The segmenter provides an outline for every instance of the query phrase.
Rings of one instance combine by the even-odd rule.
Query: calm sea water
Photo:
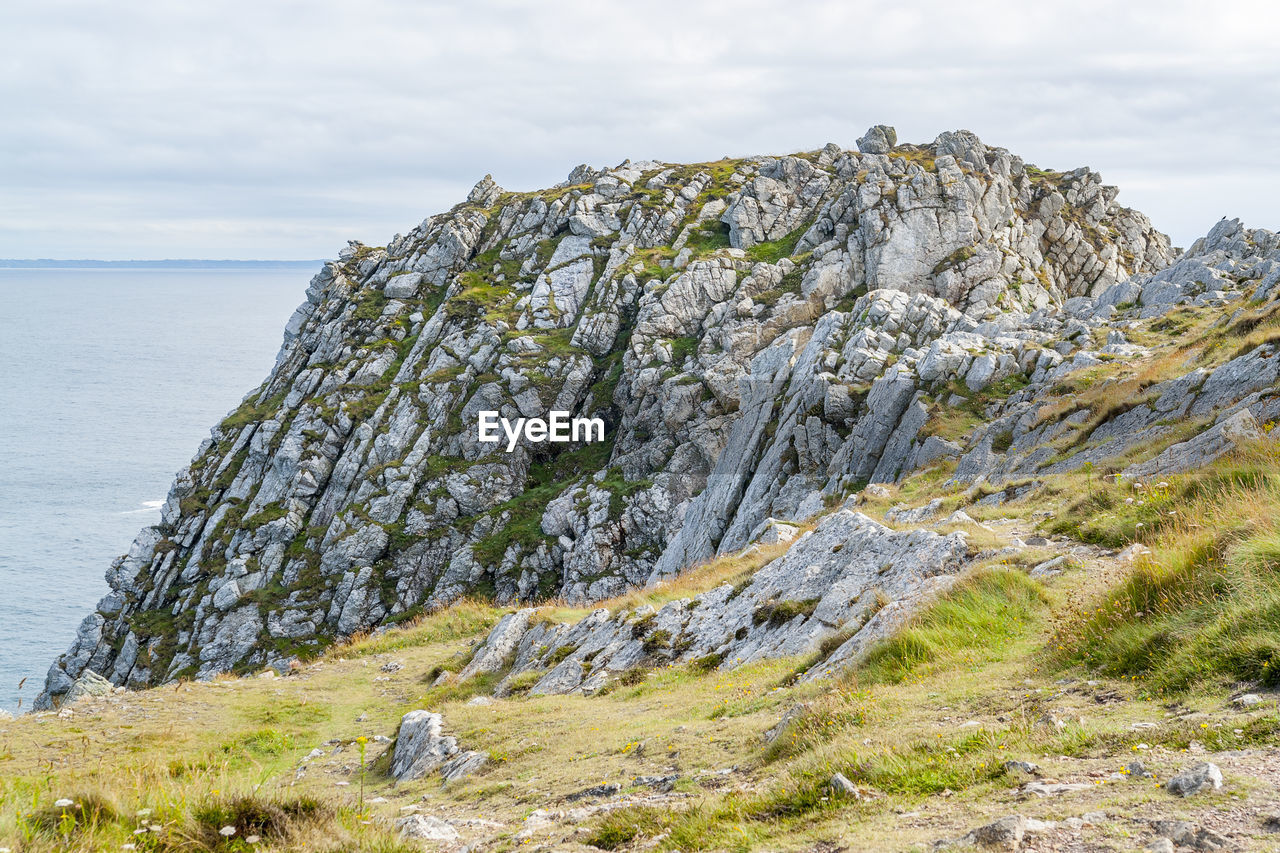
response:
[[[112,559],[125,551],[140,528],[155,523],[174,474],[189,461],[211,427],[269,374],[288,316],[302,301],[311,270],[0,270],[0,709],[28,708],[41,687],[48,665],[70,644],[79,623],[107,589],[103,576]]]

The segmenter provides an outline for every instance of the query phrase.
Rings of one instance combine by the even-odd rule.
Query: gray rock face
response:
[[[1062,440],[1088,420],[1088,412],[1075,412],[1063,417],[1042,418],[1047,391],[1077,371],[1101,368],[1109,362],[1143,355],[1143,350],[1127,342],[1126,327],[1137,318],[1156,316],[1177,305],[1223,305],[1247,295],[1272,300],[1252,310],[1264,315],[1279,295],[1271,274],[1280,268],[1280,235],[1260,229],[1246,231],[1237,220],[1223,220],[1164,272],[1138,275],[1104,290],[1098,300],[1076,297],[1064,303],[1063,312],[1036,312],[1020,322],[1024,331],[1004,332],[1019,335],[1032,328],[1053,332],[1041,342],[1053,348],[1015,354],[1027,386],[986,408],[986,422],[970,432],[952,479],[960,483],[1015,484],[1092,465],[1112,464],[1141,446],[1157,443],[1191,423],[1197,430],[1152,458],[1125,459],[1125,479],[1140,480],[1191,470],[1269,434],[1261,425],[1280,418],[1280,401],[1274,390],[1280,382],[1280,362],[1274,342],[1243,351],[1212,370],[1198,368],[1152,386],[1111,413],[1077,444],[1080,450],[1061,454]],[[1181,295],[1153,315],[1157,290],[1145,290],[1150,285],[1177,286]],[[1082,348],[1078,342],[1104,339],[1108,342],[1096,350]],[[1194,281],[1212,278],[1209,291],[1197,290]],[[1135,287],[1140,289],[1145,307],[1134,304]],[[1234,334],[1243,335],[1250,321],[1246,317]],[[1244,310],[1226,319],[1229,328]]]
[[[157,526],[145,530],[107,573],[110,590],[48,673],[41,707],[58,703],[86,669],[129,687],[286,664],[341,638],[479,593],[509,605],[555,596],[581,603],[611,596],[746,545],[765,520],[808,518],[823,501],[960,456],[956,477],[999,479],[1021,465],[1022,427],[1012,420],[1012,450],[924,435],[931,411],[954,393],[1050,382],[1111,355],[1080,348],[1106,320],[1092,298],[1107,293],[1112,313],[1148,283],[1174,259],[1167,240],[1088,169],[1046,173],[964,131],[942,134],[929,145],[900,145],[892,128],[876,127],[850,152],[831,145],[814,156],[748,157],[713,170],[654,163],[575,169],[566,182],[543,193],[507,193],[487,178],[466,201],[376,248],[353,243],[312,279],[267,380],[215,429],[174,483]],[[510,419],[544,417],[553,408],[606,423],[604,443],[480,443],[475,428],[482,409]],[[1193,256],[1216,274],[1212,288],[1235,286],[1244,257],[1276,247],[1235,223],[1216,228]],[[1263,373],[1228,371],[1167,398],[1223,401],[1257,385]],[[1193,301],[1228,291],[1183,292],[1190,266],[1166,282]],[[1151,424],[1186,413],[1185,408],[1151,415]],[[555,678],[579,684],[568,666]]]
[[[963,533],[942,535],[926,530],[894,531],[846,507],[822,519],[814,530],[801,536],[784,555],[762,567],[741,589],[726,585],[694,597],[671,602],[656,610],[649,606],[618,614],[599,609],[575,625],[539,626],[527,629],[518,641],[506,680],[525,672],[543,672],[531,691],[535,694],[591,693],[626,670],[674,662],[702,661],[726,669],[761,659],[814,652],[826,639],[845,631],[850,637],[804,676],[819,679],[850,662],[871,642],[886,635],[929,596],[947,588],[969,561]],[[503,619],[477,651],[476,657],[486,656],[491,648],[511,648],[513,622]]]
[[[857,140],[858,150],[866,154],[888,154],[897,143],[897,134],[894,128],[883,125],[875,125],[865,135]]]
[[[492,630],[484,647],[478,651],[467,666],[460,672],[460,677],[465,679],[477,674],[495,672],[500,670],[509,662],[509,658],[515,653],[517,645],[528,629],[530,616],[535,612],[531,609],[525,609],[515,613],[504,616],[497,626]]]
[[[64,703],[68,704],[73,703],[83,697],[94,697],[107,695],[112,692],[113,686],[109,681],[91,670],[85,670],[76,680],[65,696]]]
[[[487,760],[487,753],[461,751],[454,737],[443,735],[443,718],[438,714],[416,709],[403,716],[393,752],[390,770],[392,776],[399,781],[417,779],[441,769],[446,782],[456,781],[480,768]]]
[[[1179,473],[1201,467],[1236,448],[1240,443],[1260,438],[1263,433],[1257,421],[1248,409],[1242,409],[1189,440],[1172,446],[1148,461],[1130,466],[1123,472],[1124,478],[1132,480],[1143,480],[1156,476]]]

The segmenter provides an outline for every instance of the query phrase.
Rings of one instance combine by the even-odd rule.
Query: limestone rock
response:
[[[841,773],[837,772],[828,780],[828,785],[834,793],[841,795],[857,797],[859,793],[857,786]]]
[[[460,678],[465,679],[477,674],[495,672],[501,669],[515,650],[517,645],[528,628],[530,618],[535,612],[531,609],[524,609],[504,616],[490,633],[482,647],[460,674]]]
[[[670,602],[660,609],[644,608],[616,614],[601,608],[572,626],[534,628],[519,642],[508,677],[524,672],[543,673],[530,692],[541,695],[589,692],[619,673],[655,663],[710,660],[727,669],[761,659],[812,652],[848,625],[858,627],[849,638],[805,674],[805,678],[821,678],[842,668],[876,639],[883,637],[929,597],[946,588],[968,563],[968,550],[962,533],[943,535],[927,530],[894,531],[847,507],[822,518],[813,530],[795,539],[789,550],[763,567],[741,588],[726,585],[689,599]],[[499,625],[489,636],[500,643],[505,635]],[[483,645],[475,654],[477,658],[490,651]],[[879,608],[880,595],[892,600]]]
[[[1158,849],[1160,841],[1164,841],[1168,849],[1187,848],[1208,851],[1237,849],[1227,839],[1209,829],[1195,826],[1186,821],[1163,819],[1151,821],[1151,828],[1159,836],[1147,849]]]
[[[479,751],[461,751],[441,766],[440,770],[443,780],[447,784],[463,780],[483,768],[489,760],[489,753]]]
[[[1053,824],[1025,817],[1021,815],[1010,815],[976,828],[958,839],[940,842],[935,848],[974,846],[988,849],[1017,851],[1023,848],[1024,840],[1027,836],[1045,832],[1053,828]]]
[[[867,131],[865,135],[857,140],[858,149],[863,153],[870,154],[887,154],[897,143],[897,135],[894,128],[883,125],[875,125]]]
[[[394,825],[401,838],[405,840],[447,842],[457,841],[460,836],[456,829],[448,823],[434,816],[418,814],[413,814],[396,819]]]
[[[1259,438],[1262,434],[1259,424],[1248,409],[1242,409],[1189,440],[1169,447],[1151,460],[1129,466],[1123,473],[1125,479],[1143,481],[1152,477],[1179,473],[1201,467],[1236,448],[1240,443]]]
[[[1223,777],[1219,768],[1211,762],[1203,762],[1180,772],[1166,783],[1165,788],[1168,792],[1177,796],[1185,797],[1220,789],[1223,784]]]
[[[84,697],[96,697],[108,695],[112,692],[113,686],[109,681],[91,670],[85,670],[74,683],[63,699],[64,704],[71,704]]]
[[[403,716],[396,741],[390,768],[391,775],[398,781],[418,779],[438,769],[460,752],[455,738],[443,734],[443,718],[438,714],[416,709]]]

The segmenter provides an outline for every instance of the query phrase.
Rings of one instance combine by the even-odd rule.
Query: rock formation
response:
[[[343,638],[475,594],[514,604],[554,596],[585,603],[622,592],[748,544],[766,519],[807,519],[871,482],[892,481],[915,468],[959,457],[956,478],[1009,482],[1088,459],[1049,460],[1037,450],[1062,423],[1035,423],[1035,388],[1130,347],[1113,318],[1166,311],[1184,300],[1229,299],[1249,276],[1269,293],[1280,276],[1274,236],[1224,223],[1176,263],[1168,241],[1089,170],[1040,170],[964,131],[943,133],[929,145],[899,144],[893,128],[875,127],[850,151],[833,144],[813,153],[685,165],[629,161],[609,170],[579,166],[558,187],[535,193],[506,192],[486,176],[460,205],[378,248],[352,244],[313,278],[267,380],[217,427],[173,485],[158,526],[146,529],[107,573],[111,591],[82,623],[72,646],[50,669],[41,705],[56,702],[86,670],[128,687],[277,665]],[[1233,405],[1275,379],[1270,350],[1233,369],[1187,379],[1115,427],[1118,442],[1173,417]],[[561,410],[606,421],[605,443],[520,443],[513,452],[475,439],[481,409],[515,419]],[[980,402],[992,416],[970,436],[939,435],[930,425],[941,409]],[[772,639],[750,631],[741,653],[761,652]],[[1092,332],[1106,328],[1112,335],[1096,349]],[[866,524],[847,512],[840,524]]]
[[[888,633],[926,596],[947,589],[970,560],[964,533],[939,534],[925,530],[894,531],[847,507],[825,517],[814,530],[799,537],[788,551],[737,585],[727,584],[697,596],[673,601],[656,610],[651,605],[615,615],[601,608],[574,625],[542,623],[531,625],[532,610],[522,610],[503,619],[490,633],[460,677],[503,670],[508,673],[496,689],[500,695],[524,672],[542,674],[530,690],[535,694],[591,693],[603,687],[613,675],[637,668],[697,661],[701,666],[730,668],[760,659],[810,654],[832,638],[842,639],[808,669],[806,677],[824,676]]]

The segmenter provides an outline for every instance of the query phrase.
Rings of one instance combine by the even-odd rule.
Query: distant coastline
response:
[[[313,269],[323,264],[323,260],[214,260],[192,259],[135,260],[53,259],[0,259],[0,269],[198,269],[231,270],[238,269],[251,270],[274,269]]]

